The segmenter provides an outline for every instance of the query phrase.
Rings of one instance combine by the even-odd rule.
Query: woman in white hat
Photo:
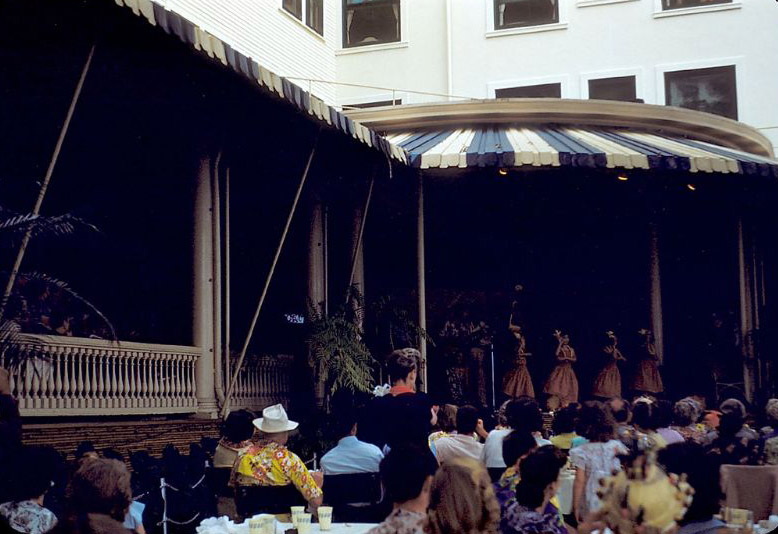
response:
[[[286,448],[289,432],[297,428],[299,423],[289,420],[286,412],[280,403],[263,409],[263,417],[252,420],[254,425],[262,435],[262,440],[241,454],[233,466],[232,483],[238,486],[285,486],[294,485],[303,496],[313,511],[321,505],[323,493],[321,489],[322,483],[321,473],[311,473],[300,458]]]

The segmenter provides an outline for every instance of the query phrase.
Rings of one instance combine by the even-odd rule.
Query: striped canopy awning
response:
[[[575,167],[673,170],[692,172],[731,173],[778,177],[778,161],[738,150],[691,139],[619,129],[569,127],[513,126],[497,124],[483,127],[470,127],[432,131],[397,133],[386,136],[394,147],[394,156],[417,168],[432,169],[483,167]]]
[[[184,17],[164,7],[163,2],[148,0],[115,0],[117,5],[130,7],[135,14],[144,18],[151,24],[159,27],[169,34],[175,35],[182,41],[190,45],[195,49],[222,63],[255,82],[264,90],[290,103],[322,124],[336,129],[356,139],[369,147],[373,147],[390,156],[396,153],[383,136],[353,120],[287,79],[270,71],[252,59]]]

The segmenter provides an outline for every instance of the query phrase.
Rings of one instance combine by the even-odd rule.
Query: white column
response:
[[[663,323],[662,306],[661,277],[660,266],[659,243],[659,234],[658,223],[651,223],[650,228],[650,293],[651,315],[651,329],[653,333],[656,352],[660,364],[664,362]]]
[[[198,170],[194,206],[193,265],[193,345],[201,349],[201,354],[196,361],[195,372],[198,407],[197,414],[202,417],[215,418],[217,411],[214,385],[214,314],[213,305],[214,301],[213,258],[213,203],[211,177],[211,159],[207,156],[202,156]]]
[[[754,278],[753,257],[753,249],[746,233],[742,219],[738,219],[738,270],[740,301],[740,312],[741,352],[743,359],[743,374],[744,390],[747,400],[752,401],[755,387],[754,366],[754,349],[752,335],[757,324],[756,301],[753,289]]]
[[[326,290],[326,267],[324,221],[324,208],[322,202],[318,199],[313,202],[310,213],[310,220],[308,250],[308,265],[307,296],[310,303],[320,312],[325,312]]]
[[[424,239],[425,235],[423,174],[420,172],[418,176],[417,209],[417,280],[418,302],[418,326],[426,331],[426,290],[425,267],[425,244]],[[421,354],[421,367],[420,372],[422,383],[422,391],[428,391],[427,368],[427,350],[426,339],[422,338],[419,341],[419,350]]]

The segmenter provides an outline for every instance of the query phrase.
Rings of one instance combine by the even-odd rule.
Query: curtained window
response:
[[[719,4],[730,3],[733,0],[662,0],[662,6],[663,10],[682,9],[680,8],[700,7]]]
[[[343,48],[400,41],[400,0],[344,0],[343,19]]]
[[[717,67],[669,72],[665,72],[665,104],[716,114],[737,120],[736,70],[734,66]]]
[[[559,9],[558,0],[494,0],[495,30],[541,25],[555,23],[559,22]]]
[[[596,79],[592,79],[588,80],[589,99],[612,100],[619,101],[632,102],[636,101],[636,76],[623,76],[621,77],[616,77]]]

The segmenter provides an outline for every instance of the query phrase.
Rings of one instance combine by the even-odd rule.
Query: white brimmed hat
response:
[[[254,426],[263,433],[279,433],[293,430],[298,427],[298,422],[290,421],[284,408],[280,403],[266,408],[262,412],[263,417],[255,419],[253,421]]]

